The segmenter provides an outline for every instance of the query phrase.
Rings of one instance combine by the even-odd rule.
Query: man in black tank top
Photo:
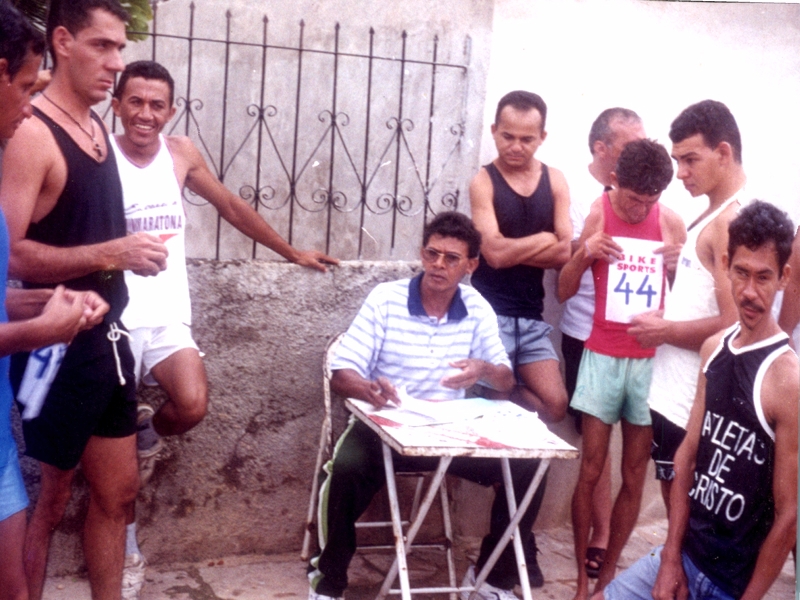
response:
[[[786,287],[790,270],[788,264],[794,229],[786,214],[768,203],[754,200],[730,223],[728,250],[724,260],[740,322],[706,340],[701,350],[703,368],[685,437],[676,454],[667,542],[631,567],[603,590],[605,599],[668,598],[762,598],[780,572],[795,541],[797,512],[798,434],[798,398],[800,394],[800,365],[771,311],[776,293]]]
[[[542,321],[545,293],[543,283],[544,269],[562,267],[570,256],[571,224],[569,216],[569,193],[565,179],[560,171],[547,167],[533,156],[545,139],[546,105],[538,95],[524,91],[513,91],[500,100],[491,130],[499,156],[480,170],[470,184],[471,217],[482,236],[480,263],[471,280],[473,285],[489,302],[497,314],[501,337],[514,367],[517,383],[510,398],[535,411],[545,422],[557,422],[565,416],[568,401],[556,354],[549,337],[552,327]],[[529,564],[536,565],[534,555]]]
[[[55,66],[52,81],[44,93],[33,102],[36,117],[23,123],[6,148],[0,202],[7,218],[11,253],[9,269],[30,288],[63,283],[76,290],[94,290],[111,306],[102,324],[79,334],[68,347],[38,415],[23,422],[27,453],[41,463],[42,487],[26,534],[25,568],[31,600],[41,598],[51,534],[63,516],[76,466],[80,463],[91,493],[83,545],[94,599],[120,599],[121,589],[125,512],[135,498],[139,485],[135,443],[136,411],[132,356],[119,317],[128,299],[122,270],[154,276],[166,266],[166,251],[159,239],[145,234],[126,236],[120,182],[104,125],[90,107],[105,99],[123,65],[120,53],[126,42],[125,23],[127,15],[117,0],[56,0],[51,3],[46,35]],[[25,368],[24,360],[16,365],[17,381]]]

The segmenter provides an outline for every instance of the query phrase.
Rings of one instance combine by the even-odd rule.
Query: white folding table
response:
[[[524,600],[532,600],[524,554],[520,540],[518,526],[553,458],[578,459],[579,451],[554,434],[532,413],[523,411],[508,401],[495,401],[499,410],[480,418],[433,425],[414,426],[393,421],[366,402],[354,399],[346,399],[346,407],[358,418],[366,424],[381,438],[396,550],[396,559],[385,579],[378,596],[380,600],[388,594],[400,594],[403,600],[411,600],[411,593],[450,593],[476,590],[483,582],[512,537]],[[498,544],[477,576],[474,588],[446,587],[410,588],[406,555],[433,501],[451,461],[455,456],[490,457],[500,459],[508,504],[510,522]],[[404,539],[402,528],[391,449],[403,455],[440,457],[439,462],[419,510]],[[512,459],[540,459],[540,465],[523,498],[517,506],[508,460]],[[399,575],[400,589],[391,589],[393,581]],[[467,399],[458,402],[471,402]]]

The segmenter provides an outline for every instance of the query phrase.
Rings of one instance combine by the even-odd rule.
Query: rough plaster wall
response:
[[[203,559],[241,553],[277,552],[300,549],[322,415],[321,361],[328,339],[348,326],[369,291],[379,282],[411,276],[420,266],[414,262],[345,262],[323,275],[291,264],[262,261],[192,261],[189,266],[195,338],[204,353],[209,383],[210,410],[204,421],[189,433],[166,440],[168,446],[156,466],[150,484],[141,491],[137,505],[140,545],[151,564]],[[88,499],[86,483],[79,469],[67,514],[54,536],[49,567],[52,575],[83,571],[81,535]],[[456,535],[479,537],[486,532],[493,490],[452,477],[449,482]],[[568,518],[569,501],[577,474],[577,461],[554,461],[549,472],[547,494],[535,529],[562,525]],[[33,460],[23,457],[22,464],[32,503],[38,492],[38,470]],[[156,405],[163,401],[163,393],[156,387],[140,391],[140,399]],[[573,444],[576,437],[569,419],[554,429]],[[385,519],[387,503],[373,503],[373,514]],[[340,431],[345,417],[342,407],[334,414]],[[658,499],[656,489],[652,489],[643,507]],[[401,482],[401,490],[411,491],[410,482]],[[14,425],[20,439],[18,419]]]
[[[203,558],[250,552],[277,552],[300,547],[322,415],[321,361],[327,340],[347,327],[369,291],[379,282],[411,276],[418,264],[392,261],[387,263],[347,262],[323,275],[291,264],[260,261],[191,261],[189,273],[192,292],[195,340],[206,355],[210,403],[207,419],[187,434],[167,440],[167,447],[149,485],[142,491],[137,508],[141,527],[139,539],[144,552],[152,563]],[[84,562],[79,540],[87,505],[87,487],[79,471],[67,515],[54,536],[50,564],[51,573],[77,572]],[[37,467],[25,457],[23,466],[32,501],[38,492]],[[147,401],[161,402],[160,392],[146,391],[143,395]]]

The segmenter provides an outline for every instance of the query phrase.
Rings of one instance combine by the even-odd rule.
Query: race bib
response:
[[[609,265],[608,272],[605,320],[613,322],[630,323],[634,316],[645,312],[659,309],[663,292],[663,256],[653,251],[663,246],[664,242],[622,237],[613,237],[614,241],[622,247],[623,258]]]

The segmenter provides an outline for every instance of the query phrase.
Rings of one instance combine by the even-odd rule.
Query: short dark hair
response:
[[[528,111],[535,108],[539,113],[541,117],[541,130],[544,131],[547,112],[547,108],[545,103],[541,97],[537,94],[521,90],[517,90],[508,93],[501,98],[497,106],[495,118],[495,125],[499,124],[501,112],[506,106],[510,106],[517,110],[524,111]]]
[[[8,64],[7,69],[10,79],[13,79],[22,67],[29,53],[38,56],[44,55],[45,45],[43,35],[31,25],[27,19],[13,6],[9,2],[2,0],[0,4],[0,58],[6,59]]]
[[[740,246],[744,246],[753,251],[771,242],[773,243],[777,255],[779,270],[782,271],[791,254],[795,230],[792,222],[786,213],[768,202],[758,200],[754,200],[740,210],[737,216],[729,225],[728,257],[731,262],[735,252]]]
[[[673,143],[677,143],[697,134],[702,134],[705,145],[712,149],[716,149],[721,142],[727,142],[732,146],[734,160],[738,163],[742,164],[742,146],[740,132],[734,117],[726,105],[721,102],[712,100],[705,100],[687,107],[672,123],[669,136]]]
[[[651,196],[661,193],[668,185],[672,179],[673,173],[672,163],[668,151],[660,144],[648,138],[629,142],[624,148],[621,153],[614,171],[620,188],[629,189],[638,194]]]
[[[425,226],[423,233],[423,247],[427,246],[431,236],[436,235],[454,238],[465,242],[468,247],[468,258],[476,258],[479,253],[481,242],[481,234],[475,227],[471,219],[464,214],[453,211],[448,211],[439,214]]]
[[[641,123],[641,119],[637,113],[629,109],[618,107],[614,107],[605,110],[596,118],[591,127],[588,140],[590,151],[594,156],[594,142],[601,141],[608,145],[613,143],[614,133],[610,126],[611,122],[616,119],[621,120],[626,122]]]
[[[174,99],[174,81],[169,72],[162,64],[149,60],[142,60],[129,63],[122,73],[113,94],[114,98],[121,100],[123,94],[129,78],[139,77],[149,80],[163,81],[168,85],[170,96],[170,107],[173,103]]]
[[[52,0],[49,9],[46,22],[46,39],[50,50],[54,65],[57,66],[57,59],[52,48],[52,38],[54,30],[59,26],[63,26],[74,36],[90,25],[92,14],[92,10],[101,9],[110,13],[126,23],[129,19],[129,14],[122,6],[118,0]]]

